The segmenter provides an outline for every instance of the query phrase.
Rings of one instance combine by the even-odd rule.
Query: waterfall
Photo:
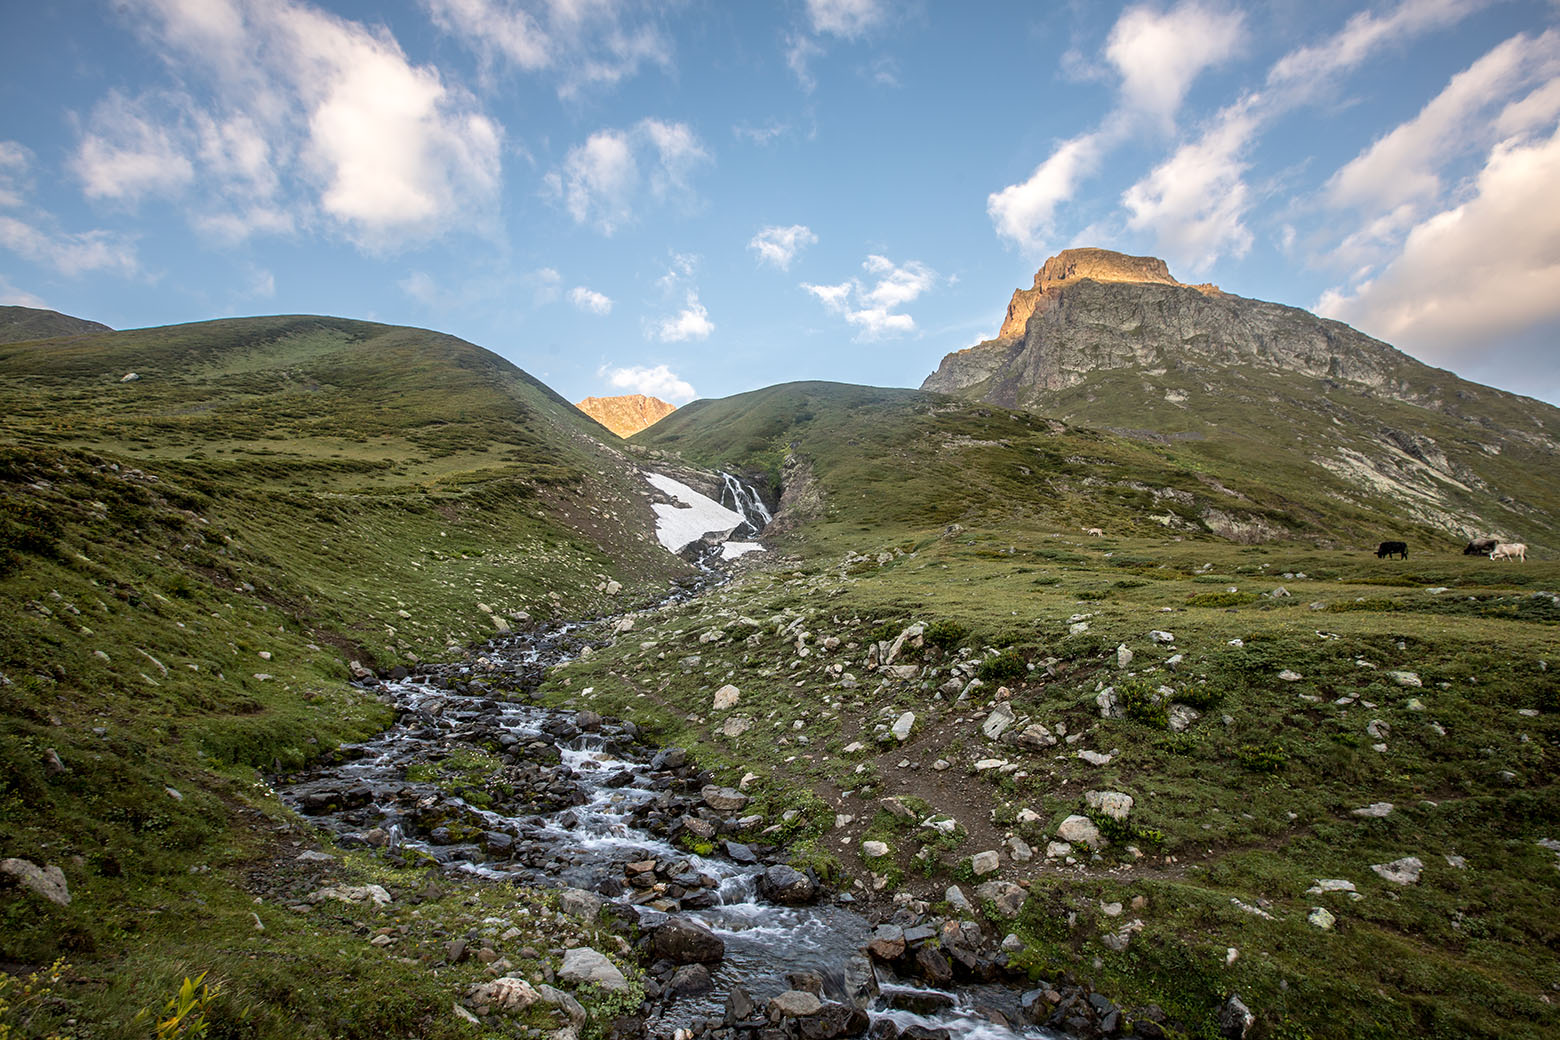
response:
[[[772,521],[772,515],[757,491],[734,475],[723,471],[720,475],[724,482],[719,503],[743,515],[745,523],[730,535],[732,540],[754,538]]]

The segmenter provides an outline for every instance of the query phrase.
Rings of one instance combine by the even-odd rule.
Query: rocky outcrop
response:
[[[676,410],[676,406],[644,394],[633,394],[611,397],[588,397],[577,403],[577,407],[618,436],[626,438],[650,426]]]
[[[1172,278],[1164,261],[1096,249],[1074,249],[1049,258],[1036,274],[1033,289],[1016,291],[997,338],[946,356],[936,372],[925,380],[920,389],[978,397],[1007,406],[1027,407],[1045,392],[1063,390],[1104,369],[1178,369],[1254,365],[1394,391],[1403,378],[1403,367],[1418,365],[1398,351],[1343,324],[1292,307],[1230,295],[1211,285],[1185,285]]]

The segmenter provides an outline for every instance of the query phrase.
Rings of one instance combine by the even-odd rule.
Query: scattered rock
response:
[[[25,859],[7,858],[0,862],[0,873],[8,876],[25,889],[42,898],[61,906],[67,906],[72,902],[64,872],[56,865],[48,865],[41,867]]]
[[[1287,682],[1293,682],[1301,680],[1304,676],[1287,668],[1279,672],[1278,677],[1281,680]]]
[[[982,903],[990,902],[995,905],[999,913],[1006,917],[1016,917],[1028,896],[1026,890],[1016,883],[993,880],[982,883],[975,890],[976,899]]]
[[[1218,1023],[1221,1035],[1228,1040],[1243,1040],[1255,1022],[1255,1016],[1237,994],[1232,993],[1220,1008],[1218,1015]]]
[[[977,877],[996,872],[1000,867],[1000,860],[999,853],[993,849],[974,854],[971,859],[972,869]]]
[[[1117,666],[1121,669],[1125,669],[1129,667],[1135,655],[1124,643],[1118,645],[1116,652]]]
[[[1353,815],[1372,818],[1383,818],[1392,813],[1395,807],[1393,803],[1387,802],[1377,802],[1351,811]]]
[[[987,717],[981,727],[982,733],[989,739],[994,740],[999,739],[1015,720],[1015,715],[1008,703],[1000,701]]]
[[[1401,685],[1411,687],[1422,687],[1423,684],[1419,674],[1411,671],[1390,671],[1385,673],[1396,682]]]
[[[1098,752],[1087,749],[1077,752],[1077,758],[1095,766],[1104,766],[1109,764],[1112,760],[1112,754]]]
[[[1102,791],[1093,790],[1085,792],[1085,803],[1092,809],[1096,810],[1115,820],[1125,820],[1134,806],[1134,799],[1126,793],[1115,791]]]
[[[909,737],[916,720],[915,713],[907,711],[900,715],[893,724],[890,731],[894,738],[901,742],[906,741]]]
[[[1153,642],[1163,644],[1169,644],[1175,642],[1173,634],[1167,631],[1158,630],[1154,630],[1149,633],[1149,637]]]
[[[594,984],[611,993],[627,993],[631,987],[622,973],[606,956],[591,947],[578,947],[565,951],[563,962],[558,974],[559,980],[576,985],[589,983]]]
[[[701,796],[705,804],[718,812],[730,812],[737,811],[744,807],[748,800],[748,796],[733,788],[707,785],[701,789]]]
[[[1423,862],[1416,857],[1405,857],[1388,863],[1371,865],[1371,869],[1385,880],[1401,885],[1417,884],[1423,869]]]
[[[1070,844],[1083,844],[1094,850],[1103,847],[1104,843],[1097,826],[1086,816],[1074,814],[1063,820],[1057,831],[1057,837]]]
[[[784,1018],[803,1017],[813,1015],[821,1009],[823,1003],[814,994],[799,990],[788,990],[770,999],[768,1007],[771,1021],[777,1022]]]
[[[868,840],[861,843],[861,850],[863,855],[870,858],[879,858],[887,855],[889,851],[888,845],[884,842],[873,840]]]
[[[718,711],[727,710],[737,705],[741,698],[740,690],[735,685],[727,684],[719,688],[715,693],[713,699],[712,710]]]
[[[1335,916],[1325,908],[1317,907],[1311,909],[1306,921],[1311,925],[1323,931],[1329,931],[1334,928],[1336,921]]]
[[[470,1004],[483,1014],[491,1012],[515,1012],[524,1010],[542,998],[529,982],[522,978],[506,976],[471,987],[468,991],[467,998]]]

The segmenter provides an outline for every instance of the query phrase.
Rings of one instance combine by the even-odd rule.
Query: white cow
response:
[[[1490,560],[1497,560],[1516,559],[1525,563],[1525,555],[1527,547],[1524,543],[1498,543],[1490,554]]]
[[[1094,537],[1103,537],[1104,533],[1103,529],[1096,527],[1083,529],[1085,534]]]

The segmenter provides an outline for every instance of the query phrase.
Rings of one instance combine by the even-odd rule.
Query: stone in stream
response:
[[[760,878],[760,891],[771,901],[785,905],[801,905],[811,902],[818,894],[818,886],[810,877],[787,865],[775,865],[768,868]]]
[[[666,987],[666,994],[673,999],[683,997],[700,996],[713,990],[713,981],[708,968],[702,963],[693,963],[680,966]]]
[[[875,929],[867,947],[869,953],[873,956],[886,961],[895,960],[903,954],[906,948],[905,932],[902,927],[892,924],[882,924]]]
[[[724,844],[727,857],[737,864],[750,865],[757,863],[757,857],[748,845],[728,839]]]
[[[847,959],[841,970],[841,986],[843,999],[852,1006],[864,1009],[868,1007],[879,992],[878,982],[870,959],[858,952]]]
[[[829,1003],[823,1005],[814,1013],[799,1019],[798,1024],[801,1037],[805,1040],[836,1040],[836,1038],[860,1036],[868,1027],[870,1020],[865,1010],[842,1003]]]
[[[946,986],[953,981],[953,972],[951,963],[943,951],[931,944],[920,946],[916,951],[913,958],[913,969],[920,978],[936,987]]]
[[[654,931],[652,942],[655,955],[680,965],[699,963],[718,963],[725,957],[725,945],[724,940],[702,924],[686,918],[672,917]]]
[[[566,951],[557,977],[564,982],[576,984],[593,983],[609,993],[627,993],[630,989],[629,983],[618,968],[600,952],[589,947],[577,947]]]
[[[813,1014],[821,1008],[822,1002],[814,994],[798,990],[788,990],[770,999],[768,1007],[770,1021],[778,1023],[785,1018],[794,1018]]]
[[[727,1027],[752,1020],[757,1008],[749,993],[741,985],[732,988],[726,999],[724,1021]]]
[[[559,891],[559,905],[562,912],[577,919],[589,922],[594,921],[604,905],[604,901],[598,894],[577,888],[564,888]]]

